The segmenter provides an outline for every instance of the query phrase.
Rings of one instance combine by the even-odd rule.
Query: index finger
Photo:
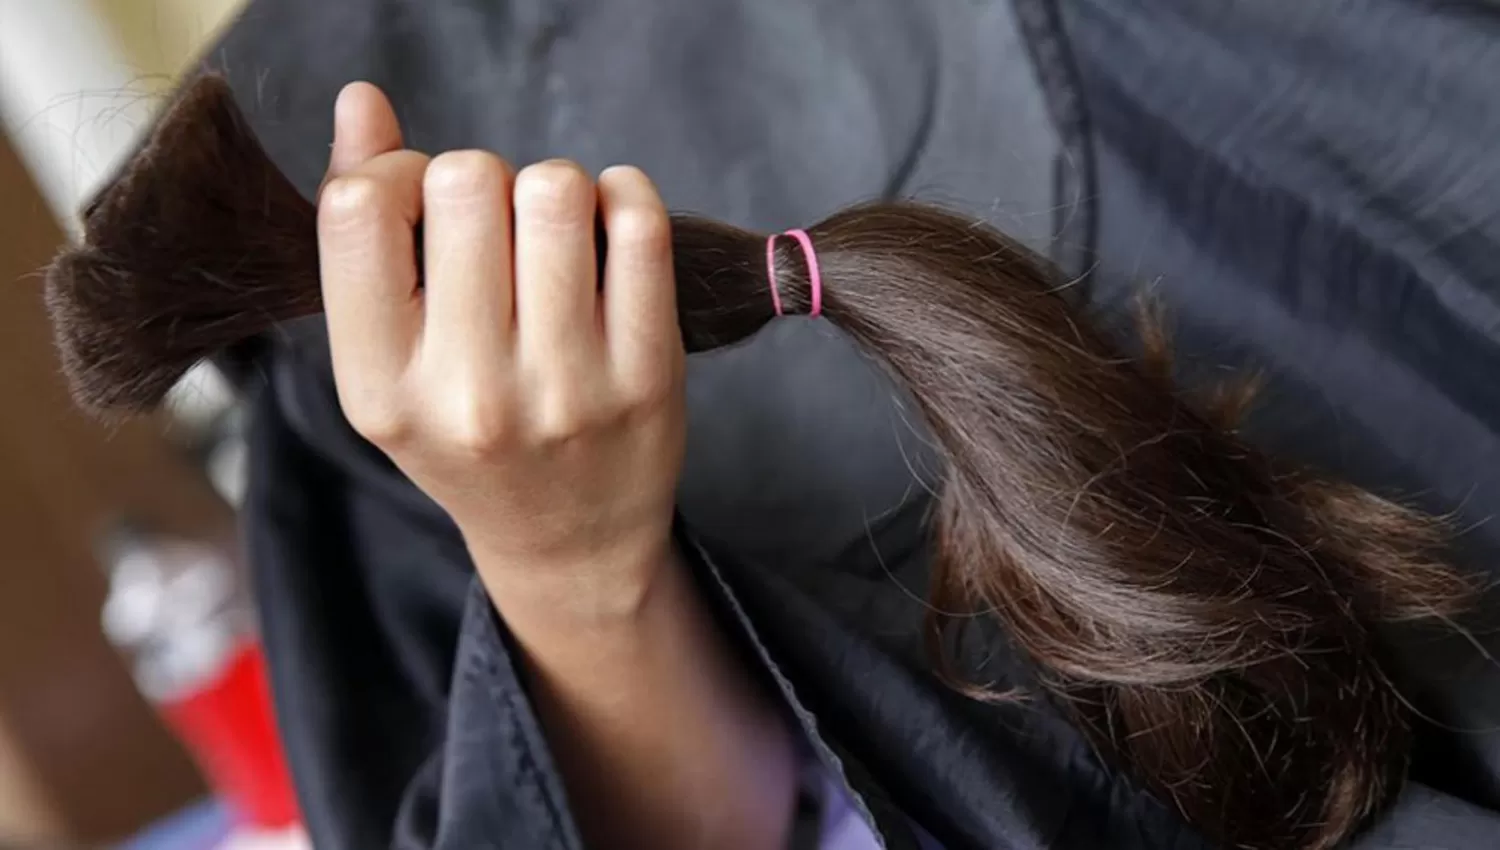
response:
[[[396,380],[408,365],[421,323],[421,306],[414,229],[422,214],[422,183],[429,157],[407,149],[380,155],[329,183],[318,203],[319,250],[323,296],[335,372],[341,394],[347,390],[359,394],[381,388]]]

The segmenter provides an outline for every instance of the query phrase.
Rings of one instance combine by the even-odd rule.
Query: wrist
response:
[[[511,626],[533,622],[551,628],[604,627],[640,620],[660,594],[664,578],[677,571],[678,556],[669,530],[653,537],[615,543],[607,547],[545,553],[527,552],[478,540],[468,543],[478,574],[493,604]]]

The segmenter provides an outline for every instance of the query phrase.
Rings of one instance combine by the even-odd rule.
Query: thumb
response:
[[[344,87],[337,99],[334,112],[334,141],[331,149],[329,166],[321,185],[325,185],[331,180],[356,168],[375,156],[402,148],[403,140],[400,125],[388,98],[378,87],[366,82],[354,82]]]

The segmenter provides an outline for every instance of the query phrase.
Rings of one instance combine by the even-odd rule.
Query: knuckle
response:
[[[643,204],[632,204],[613,211],[607,225],[611,245],[628,245],[637,250],[643,249],[656,252],[670,248],[671,238],[670,220],[662,209],[653,205]]]
[[[333,179],[324,188],[318,205],[320,217],[324,224],[339,227],[357,226],[374,221],[380,216],[388,198],[388,192],[380,180],[368,175],[349,175]]]
[[[653,368],[640,370],[621,379],[622,392],[627,407],[633,410],[655,410],[663,407],[675,399],[681,384],[680,378],[672,368]]]
[[[487,456],[506,445],[513,431],[503,408],[499,403],[478,393],[459,394],[449,402],[442,429],[445,440],[451,448],[461,454],[473,456]]]
[[[346,419],[357,434],[374,445],[384,448],[402,445],[411,434],[411,423],[401,406],[384,400],[372,399],[346,400],[343,405]]]
[[[495,191],[504,187],[510,176],[510,169],[503,159],[489,152],[480,150],[460,150],[443,153],[433,159],[427,167],[424,177],[424,190],[430,194],[447,197],[461,197]]]
[[[591,420],[586,408],[575,400],[555,395],[538,405],[533,425],[533,431],[537,440],[544,444],[553,444],[571,441],[585,433],[591,427]]]
[[[515,202],[517,207],[544,217],[571,217],[588,209],[592,204],[593,184],[587,173],[575,163],[563,160],[552,160],[528,166],[516,177]]]

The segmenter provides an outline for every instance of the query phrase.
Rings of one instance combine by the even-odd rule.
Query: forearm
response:
[[[798,782],[790,731],[774,701],[759,688],[716,625],[682,561],[670,552],[657,580],[636,599],[617,607],[576,604],[587,588],[570,588],[564,600],[555,588],[490,586],[491,597],[523,649],[533,697],[586,838],[592,847],[684,848],[733,848],[783,850]]]

